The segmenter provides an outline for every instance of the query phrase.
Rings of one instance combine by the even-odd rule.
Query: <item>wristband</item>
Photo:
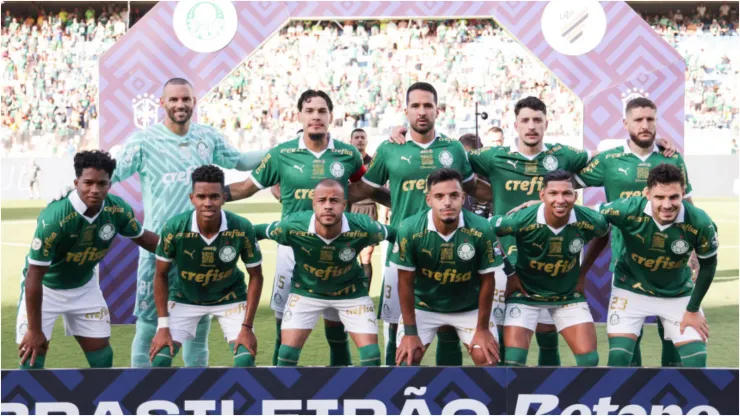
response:
[[[228,185],[224,187],[224,191],[225,201],[227,202],[232,201],[233,198],[232,195],[229,185]]]
[[[169,322],[168,317],[159,317],[158,320],[158,324],[157,329],[168,328],[169,328]]]
[[[417,326],[415,325],[404,325],[404,334],[407,335],[414,336],[418,336]]]
[[[244,323],[241,325],[249,329],[253,329],[253,325],[245,324]]]

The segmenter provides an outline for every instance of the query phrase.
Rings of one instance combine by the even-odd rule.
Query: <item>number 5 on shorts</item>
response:
[[[285,285],[285,276],[279,276],[278,287],[279,289],[283,289]]]

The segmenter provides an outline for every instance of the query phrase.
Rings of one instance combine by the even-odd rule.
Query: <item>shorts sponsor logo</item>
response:
[[[276,304],[281,305],[283,302],[283,298],[281,294],[279,293],[275,293],[273,297],[273,299]]]
[[[463,243],[458,247],[457,252],[458,255],[460,259],[465,260],[469,260],[473,258],[475,254],[475,248],[469,243]]]
[[[108,223],[104,225],[103,225],[99,231],[99,236],[103,241],[107,241],[111,239],[115,236],[115,229],[112,224]]]
[[[284,313],[282,321],[285,322],[287,322],[291,320],[292,318],[292,313],[290,310],[286,310]]]
[[[513,318],[518,318],[521,314],[521,309],[516,306],[515,306],[511,308],[510,312],[510,316]]]
[[[609,318],[609,323],[612,325],[618,325],[620,321],[620,318],[618,314],[617,313],[613,313]]]
[[[32,249],[35,250],[39,250],[42,246],[42,241],[38,238],[34,238],[32,242]]]
[[[219,251],[219,256],[220,260],[227,263],[232,261],[236,258],[237,254],[237,252],[235,248],[231,246],[223,246]]]
[[[493,312],[495,320],[502,320],[504,317],[504,311],[502,308],[498,307],[496,307]]]
[[[336,178],[340,178],[344,175],[345,171],[344,166],[339,162],[335,162],[330,165],[330,173]]]
[[[551,155],[547,155],[543,160],[543,166],[546,170],[551,171],[553,171],[557,169],[559,164],[557,158]]]
[[[445,150],[443,150],[443,151],[439,153],[438,158],[439,162],[445,167],[449,167],[454,163],[454,159],[452,155],[449,151]]]
[[[679,255],[682,254],[686,253],[689,249],[689,244],[684,240],[675,240],[671,245],[671,249],[674,253]]]
[[[356,257],[356,252],[354,248],[350,247],[346,247],[340,251],[339,256],[340,260],[347,262],[351,261],[352,260]]]
[[[584,240],[580,238],[575,238],[577,239],[572,240],[570,244],[569,245],[569,249],[570,253],[574,254],[580,252],[582,249],[584,245]]]

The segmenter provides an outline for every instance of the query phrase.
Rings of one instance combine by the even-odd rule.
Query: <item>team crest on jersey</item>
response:
[[[104,225],[103,225],[99,231],[99,236],[102,240],[107,241],[111,239],[115,236],[115,229],[112,224],[108,223]]]
[[[356,252],[354,248],[350,247],[346,247],[340,251],[339,256],[340,260],[347,262],[351,261],[355,258]]]
[[[496,222],[495,225],[497,227],[499,227],[502,223],[503,217],[499,217]]]
[[[336,178],[340,178],[344,175],[345,171],[344,166],[339,162],[335,162],[330,165],[330,173]]]
[[[219,256],[220,260],[227,263],[233,261],[236,256],[237,256],[237,252],[235,248],[231,246],[223,246],[219,251]]]
[[[444,150],[439,153],[438,158],[439,162],[445,167],[449,167],[453,165],[454,159],[452,155],[449,151],[445,150]]]
[[[469,243],[463,243],[458,247],[457,252],[458,255],[460,259],[465,260],[469,260],[473,258],[475,254],[475,248]]]
[[[209,154],[209,148],[206,143],[202,142],[204,141],[199,141],[196,146],[196,150],[199,155],[203,158],[207,158]]]
[[[553,171],[557,169],[559,164],[557,158],[551,155],[547,155],[543,160],[543,166],[546,170],[551,171]]]
[[[40,249],[42,245],[42,241],[38,238],[34,238],[32,242],[32,249],[34,250],[38,250]]]
[[[569,249],[570,253],[574,254],[580,252],[582,249],[584,245],[584,240],[580,238],[575,238],[569,245]]]
[[[718,241],[717,235],[715,234],[712,238],[712,239],[710,243],[712,248],[717,248],[719,244]]]
[[[686,253],[689,249],[689,244],[684,240],[675,240],[671,245],[671,249],[675,254],[680,255]]]

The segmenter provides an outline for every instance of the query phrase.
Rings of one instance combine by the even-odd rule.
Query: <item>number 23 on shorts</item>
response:
[[[628,302],[628,298],[624,298],[616,297],[616,296],[612,298],[612,301],[610,305],[610,309],[615,310],[625,310],[627,306]]]

